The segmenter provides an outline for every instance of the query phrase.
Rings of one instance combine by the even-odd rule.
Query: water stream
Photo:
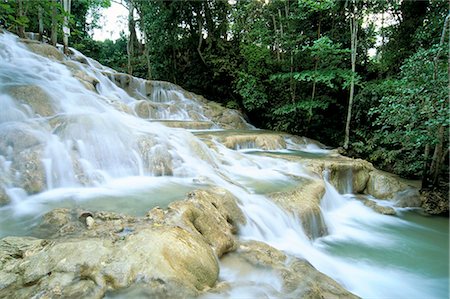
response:
[[[328,156],[329,151],[314,144],[305,144],[286,139],[286,149],[268,151],[256,148],[253,142],[232,150],[214,139],[235,134],[263,134],[258,131],[222,131],[217,123],[205,132],[167,127],[157,121],[213,122],[204,112],[203,105],[168,83],[158,83],[150,88],[144,80],[123,83],[134,90],[126,92],[114,81],[127,79],[74,51],[77,61],[65,59],[62,64],[32,53],[11,34],[3,33],[0,38],[0,186],[11,201],[0,208],[0,237],[15,235],[29,235],[45,213],[57,207],[80,208],[91,210],[106,210],[140,216],[155,206],[166,207],[171,202],[184,199],[187,192],[210,186],[220,186],[232,192],[240,201],[240,206],[247,218],[247,225],[240,228],[239,239],[262,241],[292,256],[306,259],[317,269],[336,280],[349,290],[364,298],[447,298],[449,271],[448,219],[422,216],[414,210],[397,209],[398,216],[381,215],[366,207],[351,194],[339,194],[327,181],[321,209],[329,234],[312,241],[307,237],[299,220],[276,205],[264,194],[293,188],[303,179],[312,175],[299,164],[276,157],[288,155],[319,159]],[[223,257],[220,279],[236,285],[226,296],[232,297],[260,295],[282,297],[280,280],[275,273],[261,269],[249,269],[235,260]],[[85,83],[73,77],[71,67],[96,80],[95,90],[86,89]],[[146,103],[147,115],[138,117],[137,107]],[[207,142],[202,138],[215,132],[216,136]]]

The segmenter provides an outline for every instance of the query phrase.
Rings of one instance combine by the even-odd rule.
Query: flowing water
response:
[[[350,291],[365,298],[448,298],[448,272],[448,219],[423,216],[412,210],[397,210],[398,216],[379,215],[366,207],[351,194],[339,194],[327,181],[321,209],[329,234],[312,241],[307,237],[299,220],[268,199],[266,193],[294,188],[303,178],[312,176],[302,165],[276,157],[288,155],[319,159],[330,156],[330,152],[316,144],[285,138],[285,148],[268,151],[258,149],[253,141],[241,143],[233,149],[223,145],[218,139],[235,134],[264,134],[260,131],[223,131],[205,112],[205,107],[190,94],[169,83],[155,81],[150,88],[147,81],[122,76],[75,51],[75,60],[65,60],[62,64],[32,53],[11,34],[0,34],[0,189],[11,201],[0,208],[0,237],[12,235],[28,235],[39,222],[43,214],[57,207],[115,211],[140,216],[155,206],[166,207],[171,202],[184,199],[187,192],[195,189],[220,186],[229,190],[240,200],[240,205],[247,218],[247,225],[240,228],[239,238],[243,240],[260,240],[292,256],[305,258],[319,270],[333,278]],[[220,279],[231,283],[233,287],[225,297],[283,296],[281,282],[277,274],[265,269],[257,269],[226,256],[222,259]],[[202,131],[170,128],[163,125],[174,121],[212,123],[211,130]],[[95,89],[87,89],[86,84],[73,77],[74,69],[95,80]],[[118,86],[126,86],[126,91]]]

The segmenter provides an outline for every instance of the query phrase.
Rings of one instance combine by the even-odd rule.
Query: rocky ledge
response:
[[[166,211],[155,207],[144,217],[134,217],[108,212],[97,212],[63,209],[55,209],[44,216],[42,222],[34,232],[35,237],[7,237],[0,240],[0,298],[52,298],[56,297],[71,298],[102,298],[109,292],[114,292],[133,287],[144,288],[147,295],[179,298],[198,296],[207,292],[226,293],[230,286],[224,282],[218,283],[219,267],[218,258],[229,256],[231,252],[238,258],[246,259],[249,263],[260,264],[271,268],[283,278],[284,294],[312,295],[323,294],[338,298],[354,297],[334,281],[318,271],[304,260],[293,260],[286,264],[286,255],[267,245],[254,242],[240,244],[236,237],[238,226],[245,223],[245,218],[234,196],[224,189],[212,188],[207,190],[197,190],[188,194],[186,200],[172,203]]]

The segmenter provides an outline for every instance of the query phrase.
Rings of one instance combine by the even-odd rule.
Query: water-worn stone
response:
[[[375,169],[370,172],[370,177],[368,181],[366,186],[365,193],[369,194],[379,199],[393,199],[396,193],[403,191],[408,189],[408,185],[401,181],[400,178],[392,174],[380,171]]]
[[[45,168],[42,162],[43,150],[41,146],[37,146],[22,151],[15,156],[12,165],[11,163],[11,168],[19,174],[15,179],[15,185],[21,187],[26,191],[31,194],[38,193],[44,190],[47,186],[46,179],[46,175]]]
[[[169,211],[175,212],[181,214],[182,223],[177,223],[193,232],[198,232],[212,247],[219,258],[225,253],[234,250],[237,245],[235,235],[239,224],[244,224],[245,220],[244,215],[237,205],[237,199],[230,193],[224,189],[217,188],[189,192],[187,201],[181,201],[173,203],[169,206]]]
[[[307,236],[313,239],[324,235],[327,233],[327,229],[322,217],[320,206],[320,202],[325,192],[325,186],[323,180],[310,178],[302,178],[295,189],[285,191],[272,193],[268,195],[271,199],[285,209],[296,214],[301,221],[304,229]]]
[[[66,297],[80,295],[84,297],[99,298],[103,297],[107,290],[117,290],[127,288],[137,283],[144,285],[151,294],[172,294],[175,289],[181,297],[192,297],[214,286],[219,275],[218,257],[236,248],[237,225],[245,222],[244,216],[237,205],[235,197],[224,189],[213,188],[206,190],[198,190],[189,194],[187,200],[172,204],[167,211],[157,208],[153,209],[144,217],[133,217],[110,212],[98,212],[71,210],[63,208],[56,209],[44,215],[42,224],[36,229],[35,234],[50,239],[40,239],[20,237],[0,239],[0,297],[28,298],[38,293],[48,297]]]
[[[56,105],[52,100],[51,96],[46,93],[41,87],[34,85],[22,85],[20,86],[14,86],[8,89],[8,94],[20,102],[29,106],[34,113],[41,116],[51,116],[55,114],[58,107]]]
[[[59,61],[63,61],[64,59],[64,54],[56,48],[53,46],[48,44],[30,41],[31,40],[26,40],[22,39],[21,41],[23,42],[27,45],[28,49],[34,53],[53,60]]]
[[[286,144],[284,139],[282,135],[272,134],[253,134],[237,135],[232,136],[226,136],[222,142],[225,146],[231,149],[235,149],[256,148],[264,150],[278,150],[286,148]]]
[[[249,272],[254,271],[259,274],[263,269],[268,273],[281,282],[281,289],[269,288],[269,295],[278,298],[358,298],[358,297],[344,289],[335,281],[313,267],[310,263],[305,260],[293,257],[288,257],[280,251],[266,244],[255,241],[247,241],[241,243],[237,251],[229,254],[223,258],[226,264],[227,260],[234,259],[234,264],[238,264],[240,268],[247,268]],[[221,293],[226,295],[228,290],[233,287],[233,283],[227,288],[223,288],[213,289],[212,292]],[[245,278],[236,285],[245,288]],[[252,282],[248,282],[248,287],[252,286]]]
[[[4,125],[0,130],[0,155],[12,159],[15,154],[25,150],[43,143],[44,142],[44,138],[43,134],[38,134],[31,126],[23,125],[14,124],[10,125]]]

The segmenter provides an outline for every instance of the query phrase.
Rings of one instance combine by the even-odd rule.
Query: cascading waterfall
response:
[[[298,163],[230,149],[212,139],[213,150],[188,130],[167,128],[154,120],[211,121],[204,113],[202,106],[169,83],[159,82],[150,89],[144,79],[131,79],[99,64],[74,50],[74,60],[66,59],[58,63],[31,52],[11,34],[3,33],[0,37],[0,184],[11,202],[0,208],[0,237],[12,234],[23,235],[36,224],[42,214],[56,207],[85,207],[95,209],[110,209],[138,215],[157,205],[164,207],[173,201],[183,199],[185,192],[206,186],[220,186],[230,191],[240,200],[239,204],[247,219],[247,224],[240,229],[239,237],[243,240],[255,240],[267,243],[291,256],[306,259],[317,269],[333,278],[356,295],[369,298],[443,298],[449,291],[442,273],[430,278],[419,272],[428,267],[423,261],[417,271],[406,263],[382,260],[383,251],[394,251],[395,257],[412,262],[417,258],[414,251],[408,252],[408,247],[419,241],[417,236],[400,237],[397,232],[413,230],[430,234],[437,233],[403,219],[378,214],[366,207],[351,194],[342,195],[325,179],[325,194],[321,202],[322,216],[328,229],[327,235],[311,240],[305,232],[300,220],[294,215],[282,209],[264,194],[273,191],[288,189],[296,184],[298,178],[311,178],[311,174]],[[269,271],[252,273],[246,277],[236,275],[232,265],[223,265],[221,277],[226,280],[248,280],[255,284],[268,285],[279,293],[283,291],[279,277]],[[287,137],[287,148],[325,156],[329,152],[315,144],[300,144]],[[243,285],[239,290],[231,291],[231,295],[270,295],[270,291],[263,291]],[[83,80],[75,79],[73,69],[86,75]],[[93,90],[88,90],[82,80],[95,82]],[[143,116],[136,112],[139,105],[147,107]],[[257,145],[251,142],[237,148],[251,149]],[[351,193],[351,180],[344,193]]]

